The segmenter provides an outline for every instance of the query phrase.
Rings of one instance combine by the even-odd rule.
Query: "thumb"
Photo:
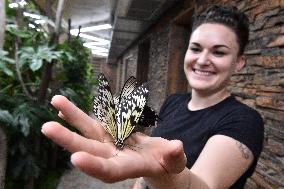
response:
[[[171,173],[177,173],[181,172],[185,168],[187,160],[185,153],[184,154],[183,143],[179,140],[171,140],[169,146],[168,145],[169,152],[163,157],[163,161],[162,163],[164,168],[166,172]]]

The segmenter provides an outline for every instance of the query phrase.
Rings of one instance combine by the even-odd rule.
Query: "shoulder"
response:
[[[228,136],[246,145],[253,153],[255,157],[258,157],[261,151],[264,135],[264,125],[263,120],[260,114],[256,110],[241,102],[234,98],[227,104],[227,108],[225,109],[226,113],[224,113],[222,119],[220,119],[218,123],[214,127],[214,134],[220,134]]]
[[[228,120],[235,119],[236,119],[240,121],[251,121],[259,123],[261,125],[263,121],[261,116],[256,110],[249,106],[241,102],[234,97],[232,97],[228,102],[226,105],[226,108],[225,106],[224,111],[226,111],[226,116],[225,114],[224,119],[230,119]]]

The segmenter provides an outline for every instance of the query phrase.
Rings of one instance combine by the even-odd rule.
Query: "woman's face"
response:
[[[212,94],[225,89],[229,81],[231,76],[236,70],[240,70],[244,66],[244,61],[243,57],[238,56],[239,47],[235,33],[229,28],[223,25],[214,23],[207,23],[201,25],[194,30],[192,34],[189,42],[189,46],[185,56],[184,65],[184,70],[188,81],[191,88],[197,92],[205,94]]]

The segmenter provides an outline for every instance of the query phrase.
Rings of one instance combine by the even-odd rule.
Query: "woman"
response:
[[[233,73],[240,71],[245,64],[243,53],[248,39],[248,18],[234,7],[224,7],[212,6],[195,20],[184,62],[184,70],[191,89],[191,94],[180,94],[172,95],[166,100],[161,109],[160,116],[162,120],[157,125],[151,137],[138,133],[133,134],[126,142],[138,146],[137,151],[126,148],[118,153],[114,144],[98,142],[106,135],[104,130],[96,121],[89,117],[62,96],[55,96],[51,103],[60,111],[59,116],[80,130],[84,137],[70,131],[55,122],[50,122],[43,125],[42,132],[58,144],[72,152],[71,163],[86,173],[107,182],[113,182],[130,178],[139,178],[133,189],[143,188],[147,185],[151,189],[165,189],[182,188],[191,189],[208,188],[212,189],[229,188],[243,188],[246,180],[253,172],[262,148],[263,134],[263,123],[260,115],[254,110],[236,100],[226,88]]]

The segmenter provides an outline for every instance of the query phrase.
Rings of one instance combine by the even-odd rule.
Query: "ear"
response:
[[[246,61],[244,55],[243,55],[239,57],[236,63],[235,70],[235,72],[239,72],[245,65]]]

